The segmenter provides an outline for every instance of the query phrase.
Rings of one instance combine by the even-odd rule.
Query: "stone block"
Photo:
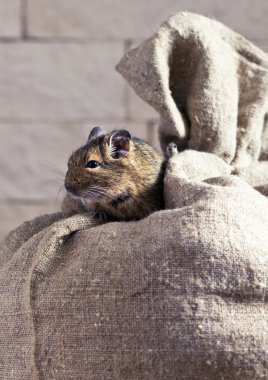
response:
[[[58,192],[63,184],[69,156],[75,150],[86,142],[89,131],[96,125],[94,122],[74,123],[56,123],[26,123],[14,124],[0,123],[0,167],[1,177],[0,200],[8,200],[13,199],[41,201],[45,199],[56,200]],[[107,127],[112,128],[109,123]]]
[[[158,119],[159,115],[155,110],[139,97],[129,85],[126,86],[128,86],[127,91],[128,104],[127,111],[127,116],[131,119],[141,119],[145,121],[145,120],[150,119]]]
[[[123,55],[123,44],[119,43],[93,43],[22,43],[0,44],[0,118],[42,118],[47,120],[56,119],[111,118],[124,116],[123,98],[124,94],[124,79],[114,70],[115,65]]]
[[[107,39],[146,38],[153,34],[156,29],[171,13],[185,10],[216,18],[248,37],[253,38],[268,38],[267,31],[268,4],[267,0],[260,0],[253,5],[252,0],[240,0],[236,1],[230,0],[223,1],[219,0],[179,0],[169,0],[165,1],[159,0],[138,1],[134,2],[130,0],[116,0],[112,1],[108,0],[91,1],[85,0],[55,0],[51,2],[44,0],[28,0],[28,29],[31,36],[38,37],[67,37]]]
[[[8,38],[11,37],[13,38],[20,37],[21,31],[21,0],[0,0],[0,37]]]
[[[229,0],[219,1],[218,5],[218,9],[216,17],[217,19],[242,35],[251,40],[268,40],[267,17],[268,19],[268,2],[265,0],[260,0],[254,3],[250,0],[241,0],[237,1]]]
[[[194,0],[189,1],[183,0],[179,2],[175,0],[164,1],[160,0],[138,1],[134,2],[130,0],[114,0],[111,4],[110,0],[91,1],[85,0],[55,0],[51,3],[46,0],[28,0],[28,8],[29,32],[31,36],[40,37],[48,37],[109,38],[113,39],[138,38],[145,38],[150,36],[159,25],[162,22],[172,13],[186,9],[214,16],[217,10],[219,1],[203,0],[197,2]]]

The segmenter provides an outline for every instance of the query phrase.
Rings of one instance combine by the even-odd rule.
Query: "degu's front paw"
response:
[[[87,210],[87,212],[88,216],[102,223],[104,223],[108,222],[109,217],[108,216],[106,213],[102,212],[96,212],[92,210]]]
[[[178,153],[178,149],[176,144],[173,142],[169,143],[166,147],[166,152],[167,158],[171,158],[172,157],[176,154]]]
[[[94,219],[96,219],[100,221],[101,223],[105,223],[109,221],[107,220],[109,219],[107,214],[103,212],[95,212],[94,215]]]

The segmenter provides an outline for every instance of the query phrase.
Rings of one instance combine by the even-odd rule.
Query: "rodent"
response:
[[[103,220],[140,220],[155,211],[164,209],[163,190],[163,181],[165,165],[165,159],[156,149],[141,139],[134,137],[126,130],[115,130],[107,134],[101,127],[94,127],[90,133],[86,144],[71,154],[68,163],[68,168],[65,179],[65,187],[69,196],[80,202],[84,211],[92,212]]]

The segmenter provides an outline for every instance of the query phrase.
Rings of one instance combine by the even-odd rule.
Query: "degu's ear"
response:
[[[89,143],[93,140],[101,136],[105,135],[105,132],[101,127],[97,126],[95,127],[94,127],[91,131],[89,135],[88,140],[87,142]]]
[[[131,137],[130,133],[126,130],[118,130],[111,135],[109,142],[109,147],[111,156],[115,159],[118,159],[127,156],[129,152],[130,148],[130,141]]]

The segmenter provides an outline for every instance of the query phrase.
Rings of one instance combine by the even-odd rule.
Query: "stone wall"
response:
[[[25,220],[41,214],[58,210],[63,191],[58,192],[62,186],[68,154],[84,142],[92,126],[100,125],[109,130],[116,127],[126,127],[133,133],[157,144],[157,114],[137,97],[115,70],[114,66],[126,51],[154,33],[159,24],[172,13],[182,10],[188,10],[216,18],[247,37],[265,50],[268,48],[268,0],[258,0],[254,3],[250,0],[176,0],[150,0],[146,1],[114,0],[0,0],[0,171],[1,175],[0,190],[0,237]]]

